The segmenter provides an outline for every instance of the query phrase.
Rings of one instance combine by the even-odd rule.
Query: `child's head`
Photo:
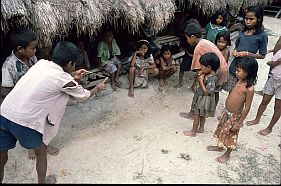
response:
[[[200,57],[199,61],[201,66],[201,69],[204,74],[208,74],[212,71],[216,72],[220,66],[220,61],[218,57],[215,53],[211,52],[204,54]]]
[[[81,51],[83,51],[85,47],[84,41],[81,39],[79,39],[77,45],[78,49]]]
[[[227,12],[224,10],[219,10],[212,16],[211,21],[211,23],[214,24],[222,26],[227,26],[228,21]]]
[[[169,60],[167,59],[171,58],[172,55],[171,50],[171,46],[168,44],[164,44],[161,48],[161,54],[164,59],[165,60]]]
[[[143,57],[146,55],[150,48],[149,47],[149,42],[146,40],[139,40],[136,46],[136,50],[139,51],[141,51],[141,54],[139,54]]]
[[[21,28],[23,29],[17,30],[11,34],[11,45],[14,51],[18,53],[22,57],[30,57],[34,56],[36,52],[36,48],[38,43],[38,37],[35,33],[31,31],[26,28]]]
[[[154,48],[152,53],[154,58],[156,59],[159,58],[159,57],[161,53],[161,49],[159,47],[155,47],[157,48]]]
[[[215,42],[217,46],[220,50],[222,50],[228,46],[231,46],[230,32],[228,31],[222,31],[220,32],[216,35],[216,37]]]
[[[201,30],[201,26],[199,24],[195,23],[191,23],[187,24],[184,33],[185,31],[185,36],[186,36],[188,44],[192,46],[196,45],[197,41],[197,39],[202,37]]]
[[[247,86],[245,87],[251,87],[249,86],[255,85],[257,78],[258,64],[255,58],[253,57],[245,56],[247,57],[243,57],[237,58],[238,62],[237,61],[236,72],[236,77],[241,80],[246,80],[247,82]]]
[[[263,8],[260,6],[253,5],[255,6],[251,6],[246,9],[243,19],[244,19],[244,31],[249,30],[255,29],[256,30],[254,34],[258,34],[262,32],[263,30],[263,25],[262,27],[263,19]]]
[[[76,45],[70,42],[63,41],[58,43],[57,43],[54,49],[52,56],[52,61],[62,67],[64,67],[64,70],[68,72],[70,72],[74,70],[75,63],[77,59],[79,54],[79,50],[76,46]]]
[[[111,43],[114,37],[114,35],[113,30],[109,29],[107,30],[106,31],[104,37],[106,43]]]

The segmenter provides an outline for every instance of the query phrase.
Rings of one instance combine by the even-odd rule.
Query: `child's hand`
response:
[[[266,64],[271,67],[273,63],[273,61],[268,61]]]
[[[237,57],[238,54],[237,50],[233,50],[232,55],[235,57]]]

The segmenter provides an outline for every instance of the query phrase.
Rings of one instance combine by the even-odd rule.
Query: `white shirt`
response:
[[[278,80],[279,78],[281,81],[281,65],[279,65],[275,67],[271,70],[272,76],[273,78]],[[273,60],[274,62],[281,58],[281,49],[276,53],[275,54],[272,58],[272,62]]]

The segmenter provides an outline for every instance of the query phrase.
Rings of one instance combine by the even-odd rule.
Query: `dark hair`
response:
[[[230,47],[231,45],[230,32],[228,31],[222,31],[220,32],[216,35],[215,44],[217,44],[217,42],[221,37],[225,39]]]
[[[16,48],[20,46],[24,48],[25,48],[33,41],[34,41],[38,40],[38,36],[33,32],[30,30],[26,28],[20,28],[12,33],[10,37],[11,41],[11,45],[13,49],[18,49]]]
[[[245,57],[241,57],[237,58],[237,64],[236,68],[240,68],[245,71],[246,74],[247,72],[247,78],[246,76],[247,82],[247,88],[251,86],[256,84],[257,78],[258,64],[255,58],[254,57],[246,56]]]
[[[152,53],[154,58],[158,58],[159,57],[161,53],[161,49],[159,47],[155,47],[157,48],[154,48]]]
[[[212,70],[216,72],[220,66],[220,61],[218,57],[215,53],[211,52],[207,53],[206,53],[201,56],[199,60],[200,64],[201,64],[207,67],[208,66],[210,66]]]
[[[199,21],[196,19],[190,18],[192,19],[189,19],[185,21],[185,25],[192,23],[196,23],[196,24],[200,25]]]
[[[169,51],[171,52],[171,46],[169,44],[165,44],[163,45],[162,45],[161,49],[161,53],[163,53]]]
[[[264,28],[262,24],[263,22],[263,14],[264,16],[263,8],[261,6],[253,5],[255,6],[251,6],[246,9],[244,14],[243,17],[243,23],[244,31],[246,31],[250,29],[248,28],[247,27],[245,23],[245,17],[248,12],[253,12],[257,18],[257,23],[254,27],[256,31],[255,31],[254,35],[260,34],[260,33],[264,31]]]
[[[52,56],[52,61],[62,67],[67,65],[70,62],[76,62],[77,59],[79,54],[79,50],[76,46],[76,45],[70,42],[62,41],[58,43],[57,43],[54,49]]]
[[[216,24],[216,20],[219,15],[221,15],[223,18],[222,23],[219,25],[223,26],[227,26],[228,20],[228,18],[226,10],[221,9],[219,10],[211,17],[211,21],[209,21],[213,24]]]
[[[202,37],[201,30],[201,26],[199,24],[192,22],[194,23],[191,23],[187,24],[184,32],[186,36],[187,35],[189,37],[192,35],[197,36],[195,37],[200,38]]]
[[[136,50],[140,49],[143,44],[146,44],[148,48],[148,50],[144,57],[145,58],[149,57],[150,51],[151,49],[148,41],[146,40],[139,40],[136,46]]]

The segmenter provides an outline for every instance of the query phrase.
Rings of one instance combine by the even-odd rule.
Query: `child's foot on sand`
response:
[[[166,85],[165,84],[163,79],[160,79],[159,81],[159,85],[162,86]]]
[[[198,128],[196,132],[199,133],[204,133],[204,128]]]
[[[117,90],[117,88],[115,84],[115,83],[111,85],[112,90],[115,91]]]
[[[220,163],[224,163],[229,160],[230,156],[224,154],[224,155],[221,156],[216,158],[216,160]]]
[[[193,112],[188,112],[190,113],[185,112],[181,112],[178,114],[182,117],[189,119],[193,119],[194,117],[194,116]]]
[[[195,137],[196,135],[197,134],[191,131],[183,131],[183,134],[186,136]]]
[[[57,178],[56,175],[48,175],[45,180],[45,183],[52,184],[56,183],[57,182]]]
[[[222,152],[224,149],[220,147],[216,146],[210,146],[212,145],[208,146],[207,147],[207,151],[217,151]]]
[[[34,150],[32,149],[28,149],[28,158],[31,160],[35,160],[36,159],[36,155]]]
[[[123,84],[121,81],[117,80],[115,80],[115,83],[117,87],[121,88]]]
[[[178,84],[174,87],[177,88],[183,87],[182,86],[182,84]]]
[[[265,136],[271,133],[272,131],[272,129],[265,128],[265,129],[258,131],[257,133],[261,135]]]
[[[249,121],[247,121],[246,124],[247,126],[251,126],[254,125],[259,124],[259,120],[253,119],[255,120]]]
[[[130,97],[134,97],[134,89],[133,88],[129,88],[128,96]]]

